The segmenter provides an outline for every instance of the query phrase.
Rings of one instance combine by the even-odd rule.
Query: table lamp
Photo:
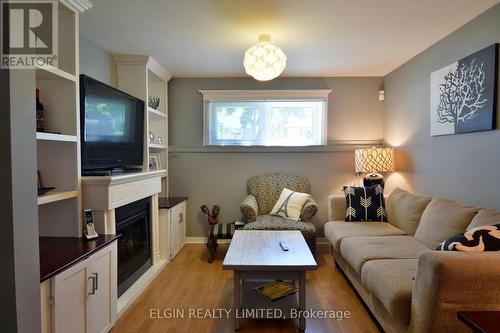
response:
[[[373,147],[371,148],[355,149],[355,169],[356,173],[367,173],[363,179],[363,184],[365,187],[369,186],[380,185],[379,184],[383,186],[385,182],[383,176],[379,173],[386,172],[391,172],[395,171],[394,164],[394,152],[393,148],[379,148]]]

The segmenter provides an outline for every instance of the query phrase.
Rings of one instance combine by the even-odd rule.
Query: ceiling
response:
[[[82,34],[111,53],[144,54],[153,56],[176,77],[246,77],[242,63],[245,50],[257,42],[258,34],[270,33],[275,43],[288,55],[287,67],[282,76],[383,76],[495,4],[497,0],[263,0],[92,0],[94,7],[81,15],[80,29]]]

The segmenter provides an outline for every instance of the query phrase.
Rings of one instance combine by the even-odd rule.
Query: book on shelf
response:
[[[298,288],[293,284],[288,283],[281,280],[275,280],[265,284],[255,287],[254,290],[260,295],[266,299],[271,301],[275,301],[282,298],[292,294],[298,291]]]

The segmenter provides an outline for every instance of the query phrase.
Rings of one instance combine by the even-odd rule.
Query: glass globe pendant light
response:
[[[243,63],[247,74],[260,81],[266,81],[271,80],[279,76],[285,70],[287,57],[283,51],[278,46],[271,44],[271,36],[268,34],[261,34],[259,37],[259,42],[255,45],[246,50]]]

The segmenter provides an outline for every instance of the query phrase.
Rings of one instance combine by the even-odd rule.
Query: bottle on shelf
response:
[[[44,132],[44,109],[43,105],[40,101],[39,97],[40,93],[38,88],[36,88],[36,128],[37,132]]]

